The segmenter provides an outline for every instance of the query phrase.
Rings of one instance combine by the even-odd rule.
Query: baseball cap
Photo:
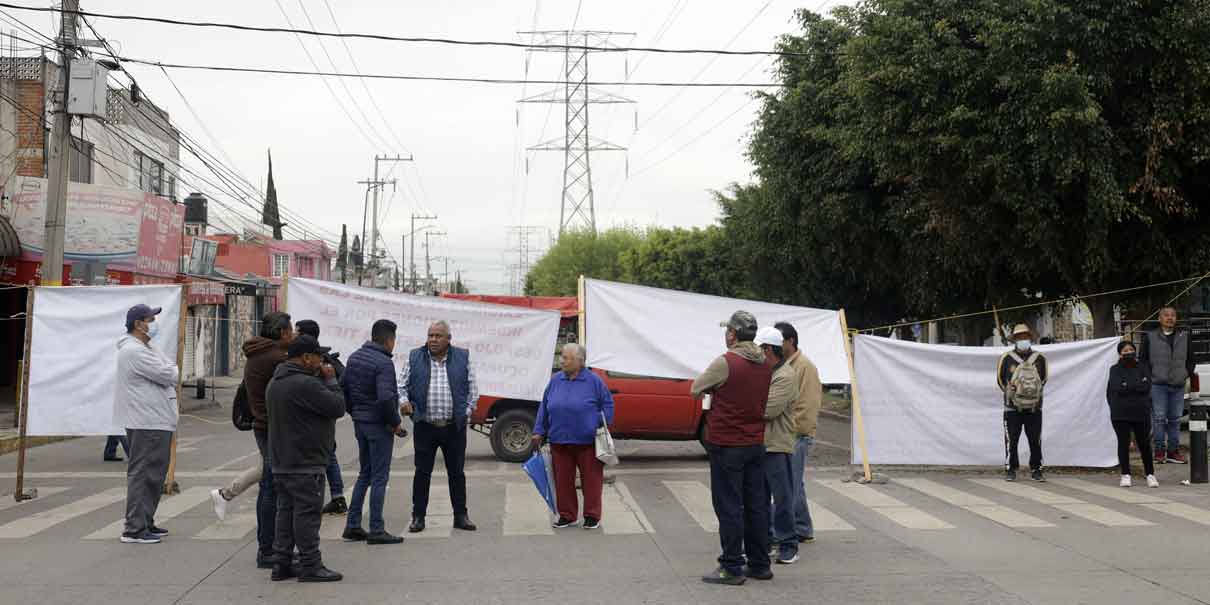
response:
[[[125,325],[128,332],[133,330],[135,321],[145,320],[150,317],[156,316],[161,313],[162,308],[157,307],[153,308],[145,304],[137,304],[130,308],[127,313]]]
[[[758,346],[763,345],[767,345],[779,347],[783,346],[784,339],[780,331],[772,327],[766,326],[758,329],[754,342]]]
[[[753,330],[757,329],[757,321],[754,315],[746,311],[740,310],[733,313],[728,321],[720,323],[720,327],[731,328],[737,330]]]
[[[296,337],[289,346],[287,353],[289,358],[296,358],[308,353],[321,355],[329,352],[332,348],[320,346],[318,340],[308,334],[303,334]]]

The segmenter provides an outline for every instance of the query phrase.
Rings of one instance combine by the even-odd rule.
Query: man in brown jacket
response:
[[[822,387],[817,368],[799,349],[798,333],[792,325],[786,322],[780,322],[774,325],[783,335],[783,351],[786,357],[786,362],[795,371],[799,388],[794,409],[796,440],[791,462],[791,470],[795,492],[794,504],[795,530],[799,542],[810,542],[814,540],[813,527],[806,495],[804,473],[810,450],[814,442],[822,396]]]
[[[276,500],[273,485],[272,459],[268,444],[268,421],[266,403],[266,390],[278,365],[285,361],[289,345],[295,338],[290,316],[282,312],[272,312],[265,315],[261,323],[260,336],[244,342],[243,351],[247,359],[243,379],[251,412],[254,418],[253,431],[262,462],[262,469],[257,499],[257,537],[258,541],[257,566],[262,569],[272,569],[276,560],[273,548],[275,532]]]

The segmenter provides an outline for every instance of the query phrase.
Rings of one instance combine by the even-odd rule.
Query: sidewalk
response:
[[[242,377],[205,377],[206,392],[204,398],[197,398],[196,381],[188,381],[182,386],[180,402],[180,413],[191,413],[201,410],[229,406]],[[19,432],[17,428],[12,427],[14,410],[0,410],[0,455],[16,451],[19,445]],[[26,446],[30,448],[50,443],[76,438],[71,436],[51,436],[49,437],[27,437]]]

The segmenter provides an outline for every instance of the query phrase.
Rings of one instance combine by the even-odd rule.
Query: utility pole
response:
[[[406,234],[401,236],[401,264],[400,269],[403,273],[403,280],[400,289],[401,292],[406,292],[408,279],[406,264],[407,256],[406,257],[407,247],[406,242],[408,237]]]
[[[530,52],[551,51],[563,53],[565,82],[562,87],[530,97],[519,99],[519,103],[560,104],[564,106],[565,134],[561,137],[549,140],[528,148],[532,151],[562,151],[564,155],[563,189],[558,235],[569,229],[584,228],[596,234],[595,209],[590,154],[595,151],[626,151],[627,148],[590,136],[589,127],[589,106],[596,104],[634,104],[633,100],[607,92],[589,90],[588,62],[590,54],[601,52],[617,52],[618,46],[610,40],[616,37],[634,37],[632,33],[603,31],[555,30],[519,32],[533,36],[535,46],[526,50]]]
[[[371,271],[371,287],[376,287],[376,282],[379,270],[378,261],[378,251],[377,246],[380,238],[378,221],[379,189],[386,184],[397,185],[397,178],[389,181],[384,181],[379,178],[379,168],[380,162],[396,162],[413,161],[411,154],[407,158],[397,155],[393,157],[375,155],[374,160],[374,175],[373,180],[358,182],[368,186],[373,192],[371,219],[370,247]]]
[[[447,293],[450,289],[449,274],[449,259],[447,255],[444,259],[445,269],[443,275],[443,280],[446,285],[446,289]]]
[[[439,232],[425,231],[425,242],[424,246],[425,250],[426,287],[432,282],[432,278],[430,254],[430,246],[429,237],[433,235],[443,236],[448,234],[445,232]]]
[[[69,97],[70,69],[76,45],[76,24],[79,8],[79,0],[63,0],[61,9],[60,56],[60,91],[59,108],[55,113],[50,144],[48,188],[44,226],[44,252],[42,260],[42,284],[61,287],[65,237],[67,194],[69,173],[69,154],[71,117],[67,110]]]
[[[417,293],[415,253],[415,239],[416,228],[415,224],[416,220],[437,220],[437,215],[417,215],[414,211],[411,215],[411,229],[410,233],[411,239],[411,258],[410,262],[411,288],[413,294]]]

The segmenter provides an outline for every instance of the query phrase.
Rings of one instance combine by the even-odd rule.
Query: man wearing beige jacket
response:
[[[780,322],[774,325],[783,335],[783,349],[787,362],[795,371],[799,390],[794,407],[796,438],[794,453],[791,458],[792,483],[795,494],[794,500],[795,534],[800,542],[814,541],[814,532],[806,495],[804,474],[809,452],[814,443],[822,397],[822,386],[817,367],[798,349],[799,339],[796,329],[790,323]]]
[[[796,442],[795,407],[799,391],[796,372],[786,361],[783,349],[783,337],[780,331],[772,327],[763,327],[758,331],[755,342],[762,350],[773,372],[764,415],[766,422],[764,437],[765,450],[764,467],[765,477],[773,502],[771,525],[771,545],[776,548],[775,558],[776,564],[792,564],[798,560],[798,538],[794,531],[794,489],[792,480],[791,461]]]

